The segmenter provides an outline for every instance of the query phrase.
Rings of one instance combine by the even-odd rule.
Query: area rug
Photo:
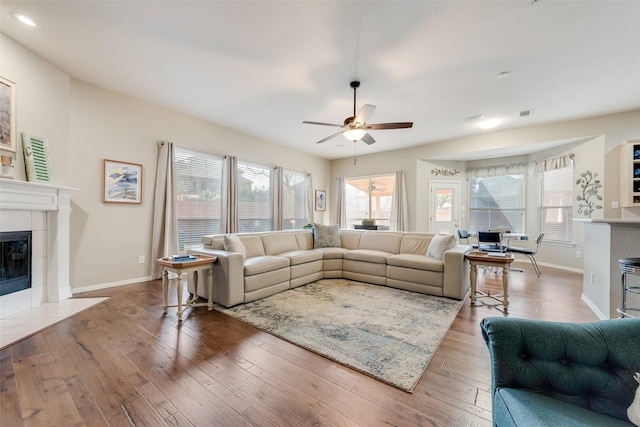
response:
[[[464,302],[380,286],[339,279],[324,279],[307,285],[279,293],[263,299],[227,309],[220,306],[214,307],[219,311],[297,345],[364,373],[407,392],[412,392],[461,307]]]

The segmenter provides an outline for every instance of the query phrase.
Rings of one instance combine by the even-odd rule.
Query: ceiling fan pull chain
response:
[[[357,162],[357,152],[356,154],[357,148],[357,144],[354,143],[354,164],[353,162],[354,166],[355,166]]]

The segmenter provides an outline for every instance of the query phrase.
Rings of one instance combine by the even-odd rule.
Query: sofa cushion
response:
[[[390,255],[386,261],[388,265],[390,265],[428,271],[433,271],[440,272],[444,271],[444,262],[435,258],[423,255],[407,254],[398,254],[396,255]]]
[[[429,244],[433,237],[433,234],[419,233],[405,233],[402,239],[400,249],[400,254],[407,254],[426,255]]]
[[[285,257],[275,256],[259,256],[257,257],[247,258],[244,263],[244,275],[249,276],[263,273],[275,270],[289,267],[290,263],[289,259]]]
[[[273,233],[266,234],[259,236],[261,237],[266,255],[278,255],[284,252],[294,251],[298,250],[298,242],[296,238],[292,233],[284,232],[275,232]]]
[[[547,426],[552,427],[561,426],[565,427],[576,426],[630,426],[627,422],[579,406],[537,393],[520,389],[508,388],[498,388],[494,395],[493,418],[494,425],[505,426],[531,426],[542,427]]]
[[[334,225],[326,226],[321,224],[314,223],[314,248],[335,247],[340,247],[340,240],[339,225]]]
[[[223,240],[224,250],[228,252],[236,252],[241,254],[244,259],[246,256],[246,252],[244,246],[238,236],[233,234],[227,234],[223,236]]]
[[[340,230],[340,235],[341,247],[349,250],[358,249],[359,245],[360,239],[363,233],[362,231],[348,230]]]
[[[400,250],[400,243],[402,239],[402,234],[394,232],[369,231],[362,234],[359,244],[358,249],[362,249],[380,251],[396,254],[398,254]]]
[[[300,250],[285,252],[278,255],[290,259],[290,265],[297,265],[315,261],[321,260],[323,256],[321,250]]]
[[[355,249],[357,250],[345,251],[342,257],[346,260],[351,260],[368,262],[386,265],[387,256],[388,258],[392,253],[374,250],[360,249]]]
[[[258,236],[240,236],[240,239],[245,247],[246,257],[247,258],[257,257],[266,255],[263,244],[262,239]]]
[[[447,250],[453,248],[456,244],[455,235],[451,234],[447,235],[442,235],[438,234],[433,236],[430,243],[426,253],[427,256],[430,256],[440,260],[443,259],[444,253]]]
[[[320,251],[322,253],[323,259],[343,259],[343,255],[347,250],[343,248],[321,248],[316,250]]]

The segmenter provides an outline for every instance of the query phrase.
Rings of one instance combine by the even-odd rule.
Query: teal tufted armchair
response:
[[[484,318],[481,324],[482,334],[487,344],[491,358],[493,425],[498,426],[632,426],[627,417],[627,409],[632,403],[638,384],[633,378],[635,372],[640,372],[640,318],[606,320],[584,324],[561,323],[511,318]]]

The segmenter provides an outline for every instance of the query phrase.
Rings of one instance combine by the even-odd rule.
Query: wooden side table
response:
[[[509,266],[515,259],[513,254],[507,253],[503,256],[493,256],[486,252],[472,251],[465,255],[465,258],[469,260],[470,264],[470,270],[471,292],[470,300],[471,304],[475,304],[477,298],[490,298],[498,302],[496,305],[503,305],[506,312],[509,304],[508,295],[508,276]],[[503,295],[493,295],[489,292],[485,293],[477,291],[477,266],[480,265],[498,267],[502,268]]]
[[[184,261],[175,261],[170,258],[161,258],[156,261],[163,267],[162,283],[163,287],[163,312],[167,313],[169,307],[177,307],[178,322],[182,321],[183,308],[207,306],[209,311],[213,309],[213,270],[214,264],[217,260],[217,257],[204,255],[194,255],[197,259]],[[208,303],[196,303],[198,296],[198,271],[209,270],[208,279]],[[186,304],[182,304],[183,286],[183,281],[182,274],[194,272],[194,293],[192,297],[187,300]],[[169,271],[178,275],[177,288],[177,305],[168,305],[168,277]]]

